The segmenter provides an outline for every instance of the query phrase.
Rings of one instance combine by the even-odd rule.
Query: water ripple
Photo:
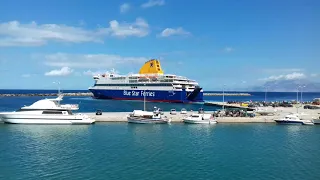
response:
[[[1,168],[0,179],[44,179],[48,180],[55,179],[196,179],[259,179],[263,180],[272,179],[318,179],[320,174],[317,168],[320,167],[319,147],[320,127],[314,126],[281,126],[265,124],[235,124],[197,125],[173,124],[169,125],[140,125],[120,123],[111,123],[109,124],[97,124],[90,126],[60,126],[16,125],[0,125],[0,170]]]

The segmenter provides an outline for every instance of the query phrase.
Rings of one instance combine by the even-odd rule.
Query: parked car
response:
[[[177,114],[175,109],[171,109],[170,112],[171,115],[176,115]]]
[[[97,110],[96,113],[96,115],[102,115],[102,110]]]
[[[187,110],[184,108],[182,108],[180,113],[183,114],[187,114]]]

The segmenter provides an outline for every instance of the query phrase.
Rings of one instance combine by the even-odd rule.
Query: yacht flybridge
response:
[[[60,95],[54,99],[43,99],[35,102],[29,106],[25,106],[16,111],[12,112],[6,112],[0,113],[0,117],[5,123],[18,124],[91,124],[95,122],[95,120],[86,115],[82,114],[73,114],[72,111],[77,110],[80,108],[77,104],[60,104],[60,100],[61,102],[64,96]]]

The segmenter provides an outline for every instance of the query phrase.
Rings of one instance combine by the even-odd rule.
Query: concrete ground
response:
[[[274,115],[270,115],[266,116],[257,115],[254,117],[218,117],[217,119],[218,123],[273,123],[274,119],[283,117],[288,114],[293,113],[302,113],[302,119],[314,119],[319,118],[320,114],[320,109],[303,109],[303,107],[298,108],[298,112],[296,107],[278,107],[274,108],[272,107],[268,107],[269,110],[273,110],[276,109],[276,113]],[[126,115],[127,115],[132,112],[103,112],[102,115],[95,115],[95,113],[82,113],[88,115],[96,120],[96,122],[127,122]],[[186,114],[181,114],[178,111],[176,115],[172,115],[168,112],[164,112],[164,115],[171,118],[173,123],[174,122],[183,122],[182,120],[183,118],[188,116],[196,112],[189,112]],[[213,113],[209,111],[205,113]]]

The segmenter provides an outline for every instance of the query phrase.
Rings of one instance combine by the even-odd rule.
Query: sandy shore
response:
[[[217,119],[218,123],[274,123],[274,119],[283,117],[288,114],[291,113],[296,113],[298,108],[292,107],[283,108],[285,107],[279,107],[275,108],[269,107],[269,109],[275,109],[277,110],[275,114],[275,115],[264,116],[256,115],[256,117],[218,117]],[[101,115],[95,115],[95,113],[82,113],[88,115],[96,120],[96,122],[127,122],[126,115],[127,115],[131,112],[103,112],[103,114]],[[320,114],[319,115],[320,111],[319,109],[310,110],[312,109],[304,109],[300,107],[297,112],[305,114],[301,117],[304,119],[312,119],[319,118]],[[192,112],[188,112],[187,114],[181,114],[178,111],[176,115],[172,115],[168,112],[164,112],[164,115],[171,118],[173,123],[174,122],[182,122],[183,117],[184,117],[188,116],[192,114]],[[207,113],[213,113],[208,111]]]

